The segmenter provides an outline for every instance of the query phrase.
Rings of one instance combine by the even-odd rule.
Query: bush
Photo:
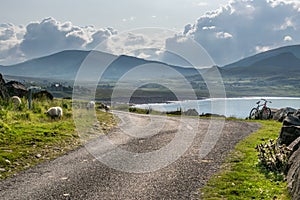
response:
[[[269,142],[268,143],[260,144],[256,146],[256,149],[259,153],[258,157],[259,159],[260,164],[268,170],[270,171],[282,173],[286,173],[287,166],[288,160],[291,154],[291,151],[284,145],[280,146],[273,140],[269,140]]]

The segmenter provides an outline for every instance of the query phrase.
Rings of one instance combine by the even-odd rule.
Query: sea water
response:
[[[267,100],[273,102],[266,105],[269,107],[278,109],[287,107],[291,107],[296,109],[300,109],[300,98],[292,97],[243,97],[239,98],[219,98],[211,99],[195,100],[177,101],[165,103],[151,104],[141,104],[134,106],[138,108],[157,110],[157,111],[166,112],[180,110],[185,111],[189,109],[196,109],[199,114],[210,113],[224,115],[227,117],[245,118],[248,117],[250,112],[252,108],[257,106],[256,102],[263,98]],[[261,105],[263,102],[261,100]]]

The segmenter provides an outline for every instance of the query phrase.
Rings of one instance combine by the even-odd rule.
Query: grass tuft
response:
[[[252,134],[242,141],[237,144],[234,150],[223,165],[220,172],[214,175],[207,184],[201,191],[201,198],[206,199],[278,199],[285,200],[290,199],[287,189],[287,183],[286,183],[283,175],[265,170],[259,163],[258,158],[258,154],[255,148],[257,144],[259,144],[270,139],[276,139],[282,125],[281,123],[274,121],[259,121],[263,126],[256,132]]]

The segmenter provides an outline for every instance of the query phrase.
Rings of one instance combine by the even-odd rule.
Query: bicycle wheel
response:
[[[260,112],[262,112],[261,115],[262,119],[267,120],[265,119],[270,119],[271,117],[271,109],[269,108],[262,108],[264,109]]]
[[[258,119],[259,115],[259,112],[257,108],[253,108],[250,112],[249,117],[249,119]]]

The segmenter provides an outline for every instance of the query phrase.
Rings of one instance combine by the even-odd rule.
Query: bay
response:
[[[243,97],[239,98],[219,98],[211,99],[195,100],[177,101],[165,103],[149,104],[143,104],[135,105],[135,107],[145,109],[150,109],[162,112],[167,112],[179,110],[186,111],[189,109],[196,109],[199,114],[211,113],[215,114],[224,115],[227,117],[245,118],[249,116],[249,113],[252,108],[257,106],[256,102],[262,99],[262,98],[272,102],[267,104],[268,107],[278,109],[287,107],[291,107],[296,109],[300,109],[300,98],[292,97]]]

